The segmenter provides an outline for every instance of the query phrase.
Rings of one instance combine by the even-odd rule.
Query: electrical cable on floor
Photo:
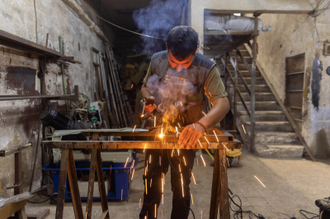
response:
[[[33,201],[27,200],[28,203],[35,204],[40,204],[50,200],[52,197],[57,196],[57,193],[54,193],[54,194],[47,198],[47,199],[40,201],[35,201],[37,202]]]
[[[319,218],[320,215],[310,212],[306,211],[307,210],[300,209],[299,211],[306,219],[310,219]],[[305,213],[314,215],[314,216],[310,218],[305,215]]]
[[[249,214],[249,218],[252,219],[251,215],[252,216],[256,217],[258,219],[265,219],[265,217],[264,216],[260,214],[256,215],[254,212],[250,211],[243,211],[242,208],[242,202],[239,196],[237,195],[233,195],[232,191],[228,188],[232,196],[229,195],[230,200],[230,209],[234,212],[234,219],[239,219],[239,216],[240,214],[240,218],[243,219],[243,213],[247,213]],[[237,211],[232,209],[231,204],[232,203],[238,207],[241,209]],[[238,204],[233,200],[236,196],[239,199],[240,203],[241,204]]]

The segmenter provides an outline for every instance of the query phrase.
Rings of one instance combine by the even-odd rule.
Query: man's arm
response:
[[[221,121],[229,111],[230,107],[226,92],[223,84],[220,78],[220,75],[216,67],[214,67],[207,79],[205,85],[206,89],[205,90],[206,95],[213,104],[214,105],[211,109],[206,116],[202,117],[197,123],[188,125],[181,134],[178,142],[183,149],[187,144],[186,148],[189,149],[195,145],[199,139],[207,129],[213,126]]]
[[[230,107],[228,98],[227,97],[223,97],[214,101],[213,104],[214,105],[211,109],[207,114],[207,116],[205,116],[198,121],[199,122],[203,124],[207,129],[212,127],[216,124],[220,122],[226,115],[229,111]]]

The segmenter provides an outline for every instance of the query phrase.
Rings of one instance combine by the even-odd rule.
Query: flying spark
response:
[[[132,181],[134,177],[135,170],[134,168],[132,172],[131,181]]]
[[[204,135],[204,137],[207,142],[209,146],[210,144],[210,143],[206,137]]]
[[[141,207],[141,199],[140,197],[139,204],[139,210]]]
[[[181,174],[181,165],[179,163],[179,171]]]
[[[178,125],[180,129],[181,127],[180,123],[179,122]]]
[[[171,157],[173,157],[174,152],[174,148],[173,148],[171,153]]]
[[[209,91],[208,93],[210,96],[211,98],[212,96],[212,95]]]
[[[184,165],[187,166],[186,160],[184,156],[183,157]]]
[[[161,156],[159,156],[159,166],[161,166]]]
[[[196,185],[196,182],[193,172],[191,172],[191,176],[195,185]]]
[[[180,100],[180,104],[182,108],[183,104]]]
[[[145,115],[143,114],[142,113],[141,118],[144,118]]]
[[[217,140],[217,142],[219,142],[218,135],[217,137],[216,133],[214,129],[213,132]]]
[[[132,133],[133,131],[133,134],[136,128],[136,125],[134,125]]]
[[[175,127],[177,134],[179,134],[178,127],[176,125]]]
[[[146,176],[148,169],[148,162],[145,168],[145,172],[144,175]]]
[[[157,204],[155,204],[155,208],[154,215],[155,219],[157,216]]]
[[[201,143],[199,139],[198,142],[201,148],[203,148],[202,144]]]
[[[147,196],[147,179],[145,179],[145,190]]]
[[[150,179],[150,189],[152,186],[152,179]]]
[[[207,116],[205,112],[203,110],[202,112],[204,116]]]
[[[135,159],[134,158],[130,168],[134,168],[135,163]]]
[[[183,182],[183,178],[182,173],[180,173],[181,177],[181,181],[182,191],[182,196],[184,199],[184,191]]]
[[[227,152],[228,150],[228,149],[224,143],[221,144],[226,148]]]
[[[193,196],[191,192],[191,195],[192,205],[194,205]]]
[[[123,200],[123,188],[121,191],[121,200]]]
[[[180,149],[177,149],[178,156],[180,156]]]
[[[124,167],[125,168],[126,168],[129,160],[129,157],[127,157]]]
[[[156,127],[156,116],[154,116],[154,127]]]
[[[241,124],[242,128],[244,132],[245,135],[246,133],[246,132],[245,128],[243,124]]]
[[[131,87],[132,89],[134,85],[132,83]]]
[[[149,158],[149,162],[151,165],[151,163],[152,158],[150,154]]]
[[[201,158],[204,165],[205,168],[206,166],[206,164],[204,159],[202,155],[200,155]]]
[[[254,176],[259,182],[263,187],[266,187],[258,177],[254,175]]]

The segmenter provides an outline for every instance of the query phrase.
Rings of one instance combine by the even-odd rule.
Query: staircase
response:
[[[255,153],[262,157],[289,158],[295,158],[302,157],[304,148],[279,104],[277,103],[276,99],[271,90],[262,76],[258,68],[257,67],[256,72],[255,101]],[[239,75],[237,87],[238,88],[237,103],[237,109],[236,126],[240,134],[245,145],[251,147],[250,143],[251,135],[251,121],[248,111],[251,112],[251,98],[249,93],[251,88],[251,75],[242,59],[237,54],[237,68],[239,73],[242,77],[247,85],[248,89],[244,86],[244,82]],[[234,103],[235,57],[235,50],[229,53],[226,65],[226,69],[227,79],[226,83],[231,104],[231,109],[234,116]],[[238,48],[241,54],[251,69],[252,58],[244,45]],[[239,98],[242,97],[243,101]]]

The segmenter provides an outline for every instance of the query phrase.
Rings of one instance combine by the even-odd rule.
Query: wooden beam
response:
[[[63,214],[65,198],[65,192],[67,177],[67,173],[68,155],[68,150],[64,144],[64,147],[62,147],[62,151],[60,168],[60,172],[58,188],[58,192],[57,203],[55,219],[61,219],[63,218]]]
[[[257,12],[259,13],[268,14],[310,14],[314,12],[314,10],[235,10],[231,9],[229,10],[223,9],[219,10],[215,9],[205,9],[206,14],[207,13],[216,14],[231,14],[236,13],[249,14],[253,14]]]
[[[0,211],[1,218],[9,218],[9,217],[17,212],[22,209],[25,208],[26,202],[26,200],[25,200],[18,202],[14,203],[10,203],[1,208]]]
[[[220,201],[220,218],[223,219],[230,219],[229,199],[228,188],[228,184],[227,165],[226,150],[223,146],[222,148],[218,149],[218,154],[214,155],[219,157],[219,181],[220,197],[219,195]]]
[[[214,164],[213,174],[212,183],[211,194],[210,213],[210,217],[208,218],[213,219],[218,218],[219,202],[220,190],[220,186],[219,179],[220,181],[219,175],[220,169],[219,154],[219,150],[221,149],[216,149],[214,155],[215,153]]]

